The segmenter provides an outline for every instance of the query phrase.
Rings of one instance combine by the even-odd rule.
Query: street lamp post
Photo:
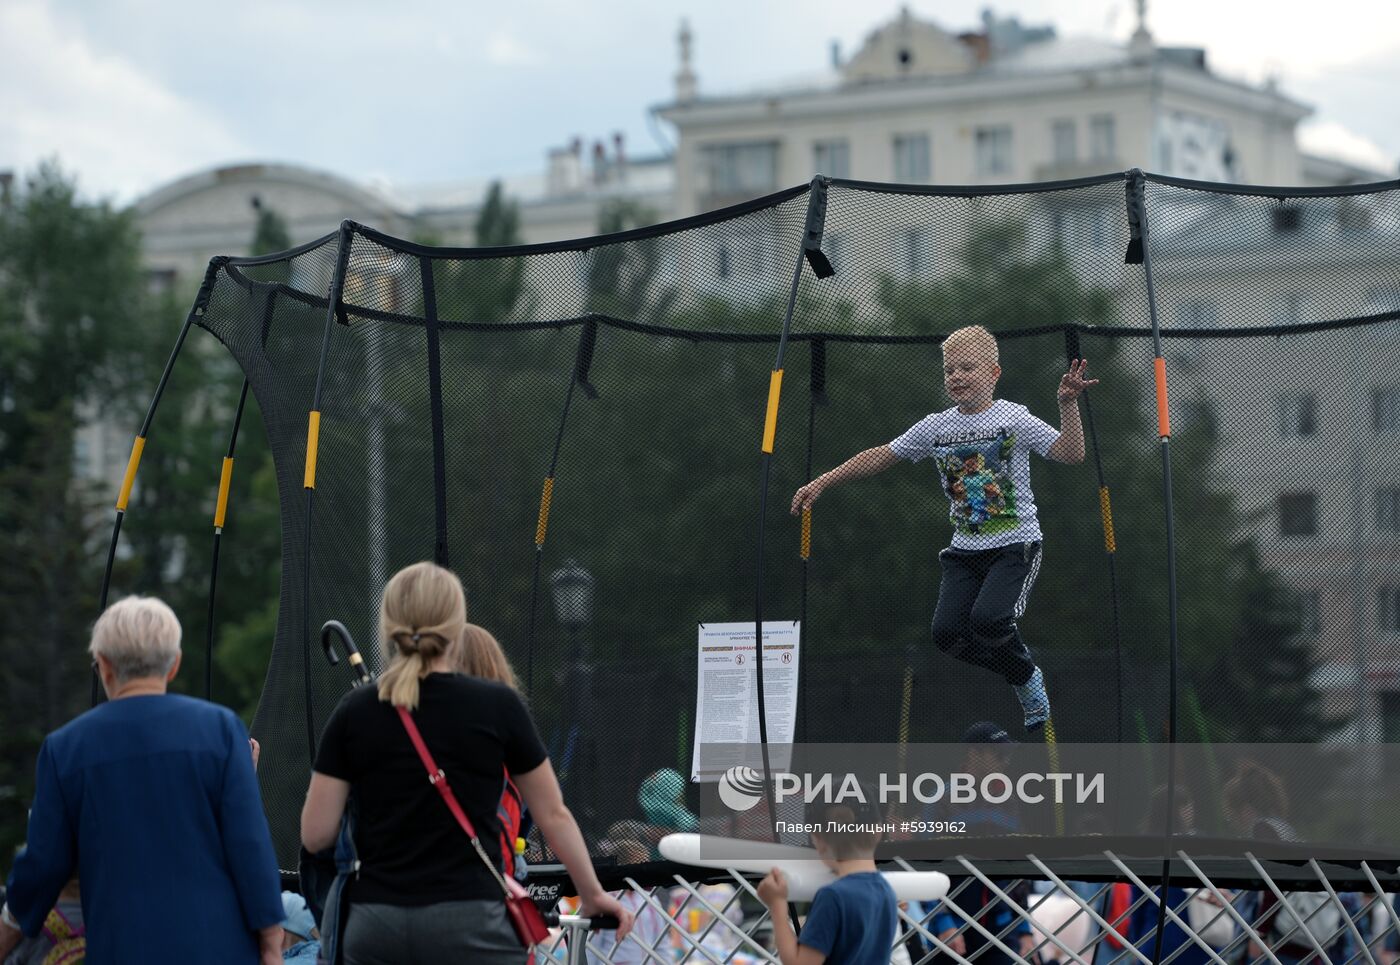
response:
[[[591,824],[593,816],[593,797],[586,773],[594,769],[591,728],[586,725],[584,717],[591,704],[591,669],[586,648],[589,628],[593,619],[593,608],[596,580],[571,557],[550,574],[550,584],[558,622],[568,635],[570,643],[569,697],[566,703],[569,716],[569,732],[574,734],[572,757],[569,761],[565,784],[587,824]]]

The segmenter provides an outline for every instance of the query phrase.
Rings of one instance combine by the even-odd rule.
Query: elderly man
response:
[[[109,700],[49,735],[40,750],[26,847],[18,856],[8,883],[8,903],[0,912],[0,958],[25,935],[36,936],[66,881],[79,874],[89,964],[175,961],[272,965],[281,960],[283,910],[277,866],[256,783],[246,730],[228,709],[165,691],[180,666],[180,627],[174,613],[159,599],[132,597],[111,605],[94,626],[90,650]]]

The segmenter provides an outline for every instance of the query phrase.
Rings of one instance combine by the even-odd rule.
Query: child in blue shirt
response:
[[[773,922],[774,940],[782,965],[888,965],[897,931],[897,899],[889,883],[878,870],[873,857],[881,836],[878,831],[841,831],[825,834],[811,833],[812,842],[824,862],[839,877],[817,891],[800,935],[794,933],[788,914],[786,878],[776,868],[759,884],[758,895],[769,909]],[[828,821],[870,825],[880,820],[873,805],[841,804],[821,805],[810,820],[825,826]]]

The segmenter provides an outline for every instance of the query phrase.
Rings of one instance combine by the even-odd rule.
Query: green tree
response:
[[[616,244],[601,246],[592,250],[588,268],[588,286],[591,311],[626,320],[658,322],[666,316],[678,298],[678,290],[674,282],[659,278],[665,238],[652,237]],[[653,210],[635,201],[620,198],[607,200],[599,207],[598,230],[600,234],[611,234],[655,223],[656,216]]]
[[[0,530],[6,534],[6,564],[0,568],[0,806],[0,853],[8,853],[22,836],[31,786],[34,754],[42,737],[88,705],[87,631],[95,613],[109,515],[99,508],[111,493],[97,494],[82,473],[89,453],[77,446],[84,423],[105,410],[121,383],[117,349],[138,329],[146,297],[137,236],[131,214],[80,200],[74,183],[54,163],[43,164],[30,176],[9,205],[0,210]]]
[[[257,214],[253,240],[250,246],[249,254],[255,256],[264,255],[291,249],[292,241],[285,219],[273,208],[256,198],[251,202]]]
[[[1243,742],[1315,743],[1323,740],[1338,723],[1324,716],[1320,693],[1309,683],[1317,662],[1311,640],[1303,632],[1298,598],[1261,564],[1256,547],[1244,543],[1238,547],[1232,577],[1241,592],[1241,609],[1228,647],[1222,649],[1199,677],[1204,701],[1225,739]]]
[[[453,263],[454,275],[439,291],[457,293],[465,302],[465,319],[475,322],[505,322],[529,312],[524,275],[526,262],[522,258],[509,256]],[[519,204],[506,197],[500,182],[492,182],[474,226],[474,240],[477,247],[507,247],[521,244]]]

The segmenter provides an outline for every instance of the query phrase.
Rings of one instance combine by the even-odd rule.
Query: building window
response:
[[[1384,691],[1379,693],[1382,722],[1382,738],[1385,743],[1400,743],[1400,692],[1392,691]]]
[[[1378,625],[1381,633],[1392,635],[1400,635],[1400,587],[1394,586],[1380,586],[1377,591],[1377,609]]]
[[[147,289],[149,294],[159,296],[174,290],[177,277],[177,270],[168,268],[151,269],[146,272]]]
[[[1381,387],[1373,390],[1372,401],[1373,429],[1378,433],[1390,433],[1400,431],[1400,387]]]
[[[894,180],[903,183],[927,183],[931,177],[931,161],[929,137],[924,134],[895,135],[893,142],[894,162]]]
[[[1278,498],[1279,534],[1286,537],[1306,537],[1316,535],[1317,529],[1316,506],[1316,494],[1311,492],[1296,492],[1294,493],[1281,493]]]
[[[1294,393],[1280,396],[1279,401],[1280,435],[1284,438],[1306,437],[1314,435],[1316,430],[1316,396],[1312,393]]]
[[[1176,315],[1180,328],[1205,329],[1217,328],[1220,322],[1219,307],[1214,301],[1194,299],[1182,303],[1176,311]]]
[[[1376,497],[1376,512],[1377,528],[1384,532],[1400,532],[1400,488],[1394,487],[1382,487],[1377,490]]]
[[[775,190],[777,183],[777,166],[778,144],[771,142],[712,145],[702,148],[703,165],[708,174],[710,191],[715,195],[755,196]]]
[[[975,155],[976,171],[979,176],[990,176],[1010,174],[1012,164],[1011,145],[1011,130],[1009,126],[1001,126],[978,128],[975,132]]]
[[[1100,115],[1090,118],[1090,158],[1098,161],[1115,159],[1116,155],[1116,129],[1115,118],[1110,115]]]
[[[909,277],[919,276],[931,265],[929,232],[925,229],[911,228],[898,233],[898,245],[904,274]]]
[[[1303,319],[1304,296],[1302,292],[1293,291],[1281,293],[1274,298],[1273,323],[1283,325],[1300,323]]]
[[[1068,164],[1077,161],[1077,132],[1076,123],[1072,120],[1063,119],[1054,121],[1052,125],[1053,159],[1058,164]]]
[[[1297,590],[1296,599],[1296,613],[1299,632],[1306,635],[1318,635],[1321,631],[1321,616],[1320,591],[1316,589]]]
[[[814,166],[816,172],[835,178],[850,178],[850,153],[849,142],[844,139],[814,142]]]

